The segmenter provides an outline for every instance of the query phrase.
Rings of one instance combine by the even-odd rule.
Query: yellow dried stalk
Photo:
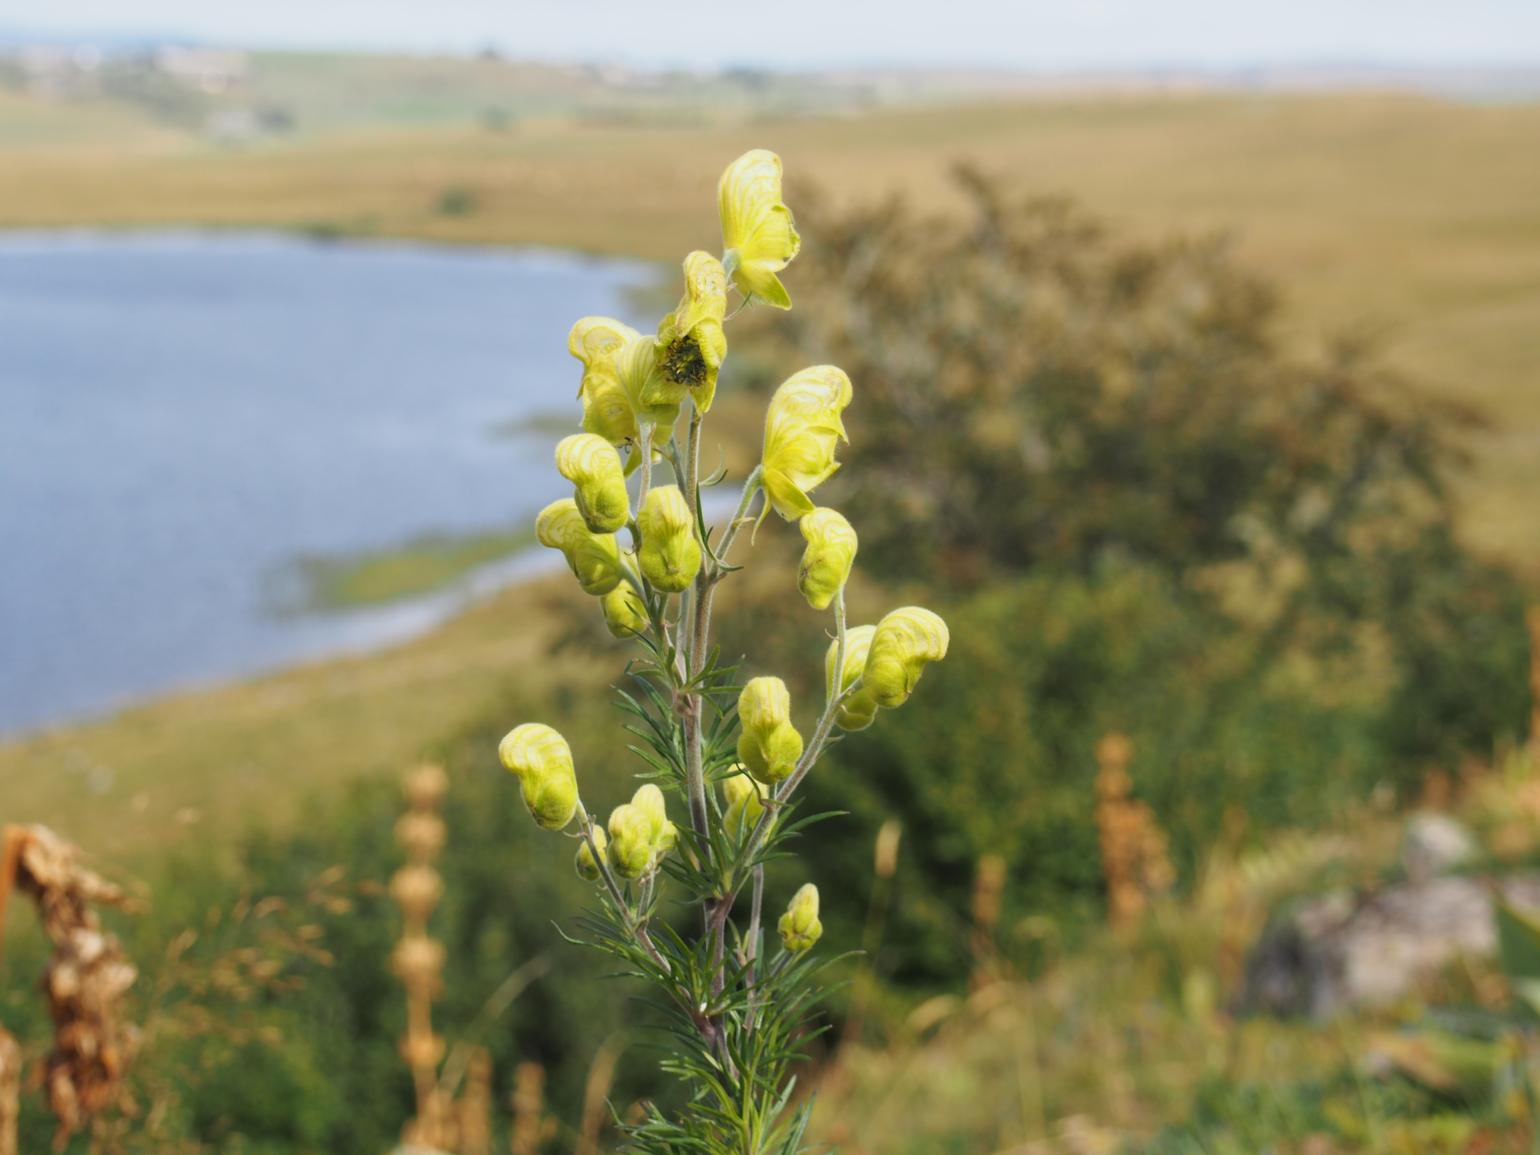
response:
[[[45,1063],[44,1083],[50,1108],[58,1123],[54,1143],[59,1149],[95,1116],[122,1101],[124,1069],[137,1046],[138,1029],[122,1021],[121,1001],[138,976],[116,938],[103,930],[94,909],[96,905],[125,905],[123,891],[80,865],[76,848],[43,826],[6,826],[0,860],[0,932],[3,928],[6,899],[13,888],[34,900],[44,933],[55,948],[44,973],[43,989],[55,1027],[54,1046]]]
[[[22,1062],[20,1048],[13,1036],[0,1027],[0,1155],[18,1155],[17,1143]]]
[[[1149,806],[1129,797],[1133,784],[1127,769],[1132,757],[1132,744],[1123,734],[1107,734],[1097,745],[1098,768],[1096,817],[1105,883],[1108,891],[1108,918],[1113,927],[1127,927],[1144,912],[1150,897],[1168,891],[1174,881],[1166,838]]]
[[[457,1129],[450,1101],[437,1088],[438,1067],[444,1052],[443,1041],[432,1031],[431,1004],[441,987],[444,955],[442,946],[427,935],[427,922],[440,897],[442,882],[432,864],[445,842],[445,827],[438,811],[447,787],[447,777],[440,767],[424,764],[408,774],[403,785],[408,807],[395,829],[397,841],[406,854],[407,864],[391,879],[390,892],[402,911],[404,930],[391,958],[392,968],[405,989],[407,1000],[407,1029],[401,1041],[401,1054],[412,1072],[417,1110],[402,1132],[406,1146],[452,1151]]]
[[[515,1073],[515,1084],[511,1101],[513,1116],[510,1145],[511,1155],[537,1155],[544,1135],[544,1100],[545,1070],[539,1063],[527,1061],[519,1064]]]

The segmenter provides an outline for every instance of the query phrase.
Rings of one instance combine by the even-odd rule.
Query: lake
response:
[[[459,535],[512,529],[565,489],[548,456],[555,433],[509,433],[529,417],[569,413],[576,429],[579,367],[564,347],[570,323],[586,313],[628,314],[630,294],[656,276],[652,266],[539,251],[504,252],[397,244],[338,244],[275,236],[67,234],[0,237],[0,733],[95,714],[162,691],[240,676],[311,657],[380,645],[428,628],[482,588],[508,580],[527,560],[486,567],[448,592],[367,610],[294,612],[283,600],[300,559],[387,550],[427,534]]]

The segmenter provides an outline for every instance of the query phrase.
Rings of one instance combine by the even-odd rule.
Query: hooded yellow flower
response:
[[[591,882],[597,882],[600,876],[600,869],[587,840],[583,839],[576,854],[575,868],[580,877]],[[592,832],[593,842],[600,855],[605,855],[608,841],[604,828],[595,826]]]
[[[797,520],[815,509],[808,493],[839,469],[834,457],[838,441],[848,441],[841,415],[854,396],[848,376],[836,366],[822,365],[804,369],[787,379],[777,390],[767,410],[763,459],[763,481],[770,503],[785,520]]]
[[[614,533],[626,525],[630,516],[629,498],[622,462],[614,446],[602,437],[589,432],[567,436],[556,446],[555,459],[558,470],[564,478],[574,483],[576,504],[588,528],[595,534]]]
[[[666,381],[689,390],[700,413],[709,411],[727,348],[724,326],[727,306],[725,269],[717,258],[701,250],[688,255],[684,262],[685,294],[675,311],[664,318],[658,330],[661,372]]]
[[[677,832],[672,822],[667,819],[663,796],[657,785],[647,784],[639,788],[631,802],[614,808],[609,819],[607,855],[617,874],[628,879],[640,878],[654,870],[663,856],[673,849],[677,840]]]
[[[584,592],[601,597],[614,590],[622,581],[619,547],[613,534],[595,534],[589,528],[575,501],[571,497],[551,503],[539,515],[536,522],[537,540],[545,547],[561,550]]]
[[[510,731],[499,744],[498,751],[501,763],[519,778],[523,800],[539,826],[553,830],[562,829],[570,822],[576,810],[578,793],[571,751],[565,739],[551,727],[537,723],[525,723]]]
[[[680,403],[688,390],[664,377],[661,367],[661,347],[655,338],[644,335],[618,321],[602,317],[585,317],[576,322],[569,335],[569,350],[585,365],[579,393],[584,408],[583,429],[617,445],[634,444],[639,436],[638,422],[670,428],[678,418]]]
[[[785,949],[793,953],[800,953],[810,949],[821,937],[823,928],[819,916],[819,892],[814,884],[806,883],[797,891],[777,924]]]
[[[721,784],[725,803],[723,818],[723,827],[737,837],[741,837],[754,829],[764,811],[764,795],[760,786],[740,765],[738,773],[722,780]]]
[[[750,773],[762,783],[771,784],[781,781],[792,774],[803,751],[803,739],[790,720],[790,696],[785,683],[778,677],[756,677],[746,684],[740,694],[738,710],[741,727],[738,743],[738,756]]]
[[[784,310],[792,307],[789,295],[776,275],[798,254],[800,242],[790,209],[782,202],[782,163],[776,153],[757,148],[742,155],[725,169],[719,183],[719,205],[724,247],[724,262],[739,290]]]
[[[833,508],[820,507],[815,509],[800,520],[799,527],[807,543],[799,569],[799,589],[811,607],[816,610],[825,610],[848,580],[858,548],[857,535],[847,519]]]
[[[949,632],[942,618],[927,609],[911,606],[890,611],[878,624],[871,640],[862,677],[862,690],[880,707],[893,708],[903,704],[909,698],[927,663],[944,659],[949,645]]]
[[[618,352],[630,342],[641,340],[641,335],[621,322],[602,317],[584,317],[574,324],[569,335],[569,351],[583,364],[584,370],[579,391],[584,413],[582,426],[587,432],[597,435],[616,446],[634,443],[638,436],[636,417],[630,400],[621,384],[615,361]]]
[[[646,607],[631,584],[623,581],[607,594],[603,595],[600,600],[607,628],[616,639],[640,635],[646,631],[649,621]]]
[[[684,496],[676,484],[651,489],[637,517],[637,525],[641,538],[638,560],[643,575],[654,589],[667,592],[681,592],[693,582],[702,562],[702,552],[694,533],[694,519]]]
[[[872,639],[876,631],[876,626],[866,625],[848,629],[846,636],[846,650],[843,670],[836,687],[835,680],[835,665],[838,655],[838,641],[832,641],[826,655],[826,685],[830,694],[841,693],[849,689],[863,674]],[[864,684],[842,702],[836,714],[835,721],[843,730],[852,731],[864,729],[871,725],[877,711],[877,704]]]

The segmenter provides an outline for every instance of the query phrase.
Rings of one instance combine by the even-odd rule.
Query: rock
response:
[[[1357,899],[1342,892],[1307,901],[1272,923],[1248,958],[1242,1009],[1324,1019],[1345,1008],[1382,1005],[1403,996],[1462,956],[1487,957],[1496,953],[1497,937],[1493,892],[1499,893],[1515,907],[1540,914],[1540,875],[1526,874],[1493,881],[1467,877],[1448,877],[1391,886]]]
[[[1446,815],[1432,812],[1424,812],[1413,816],[1408,822],[1401,845],[1401,862],[1407,876],[1413,883],[1424,883],[1448,874],[1477,857],[1477,843],[1458,821]]]

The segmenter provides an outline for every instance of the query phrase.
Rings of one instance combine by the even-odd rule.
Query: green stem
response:
[[[581,829],[581,834],[598,869],[617,911],[622,917],[627,928],[657,966],[666,974],[672,974],[670,965],[657,949],[651,939],[644,919],[638,919],[625,899],[623,891],[610,868],[606,857],[599,847],[593,835],[594,822],[580,798],[577,803],[576,813]]]

